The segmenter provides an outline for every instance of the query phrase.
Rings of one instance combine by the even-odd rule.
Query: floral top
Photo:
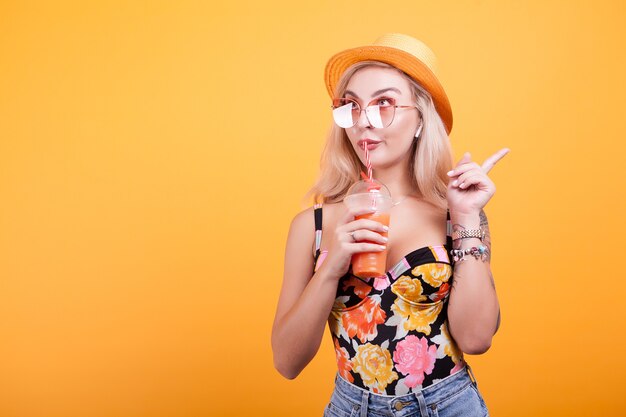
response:
[[[452,282],[452,265],[447,253],[452,247],[450,216],[448,211],[447,218],[447,241],[445,245],[421,247],[408,254],[383,276],[364,280],[351,274],[351,269],[339,280],[336,298],[328,321],[334,344],[339,374],[346,380],[366,390],[383,395],[401,395],[417,391],[459,371],[465,366],[463,355],[448,331],[447,304]],[[316,233],[315,240],[315,271],[323,263],[328,251],[320,251],[322,228],[322,205],[317,203],[314,207]]]

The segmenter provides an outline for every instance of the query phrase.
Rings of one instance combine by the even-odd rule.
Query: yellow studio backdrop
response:
[[[450,98],[455,118],[451,139],[457,159],[467,150],[480,162],[503,146],[512,150],[490,173],[498,190],[487,206],[493,237],[493,269],[502,310],[502,325],[486,355],[467,356],[493,416],[563,416],[624,415],[626,407],[622,378],[624,373],[624,274],[620,264],[624,233],[624,125],[626,5],[623,1],[398,1],[390,3],[364,0],[312,2],[195,2],[183,1],[1,2],[0,12],[0,417],[321,416],[330,394],[335,371],[334,354],[328,333],[317,356],[295,381],[284,380],[273,368],[269,336],[282,278],[285,243],[291,218],[306,207],[301,198],[317,177],[320,153],[330,121],[329,104],[322,78],[325,62],[336,51],[370,42],[386,31],[407,33],[426,41],[438,55],[442,82]]]

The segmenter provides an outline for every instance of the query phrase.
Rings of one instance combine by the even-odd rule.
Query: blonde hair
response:
[[[448,181],[447,172],[453,168],[453,159],[450,141],[442,121],[436,110],[430,94],[420,85],[405,73],[388,64],[376,61],[363,61],[353,65],[346,70],[337,84],[335,97],[342,97],[352,76],[360,69],[373,66],[395,69],[409,81],[417,105],[421,115],[423,126],[419,139],[413,141],[409,166],[411,173],[411,186],[424,200],[442,209],[447,208],[446,192]],[[333,123],[331,127],[321,156],[320,167],[320,174],[316,182],[303,198],[306,206],[312,197],[315,203],[334,203],[342,201],[349,187],[360,178],[360,171],[366,170],[354,150],[344,130]]]

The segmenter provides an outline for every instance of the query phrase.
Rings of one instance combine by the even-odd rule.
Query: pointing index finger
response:
[[[507,154],[510,150],[509,148],[503,148],[485,160],[485,161],[482,165],[482,169],[483,169],[485,173],[489,172],[497,162]]]

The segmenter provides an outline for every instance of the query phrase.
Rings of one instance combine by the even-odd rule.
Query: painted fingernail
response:
[[[383,227],[384,231],[388,231],[389,229],[389,227],[385,225],[383,225]]]
[[[448,176],[452,176],[454,172],[452,169],[451,171],[447,172],[447,174]]]
[[[379,247],[381,250],[385,250],[386,248],[387,247],[383,245],[379,245]]]
[[[384,242],[387,242],[388,240],[388,238],[384,237],[382,237]]]
[[[458,182],[459,181],[455,180],[452,182],[452,186],[456,186]]]
[[[465,183],[461,183],[459,187],[462,188],[466,187],[465,186]]]

